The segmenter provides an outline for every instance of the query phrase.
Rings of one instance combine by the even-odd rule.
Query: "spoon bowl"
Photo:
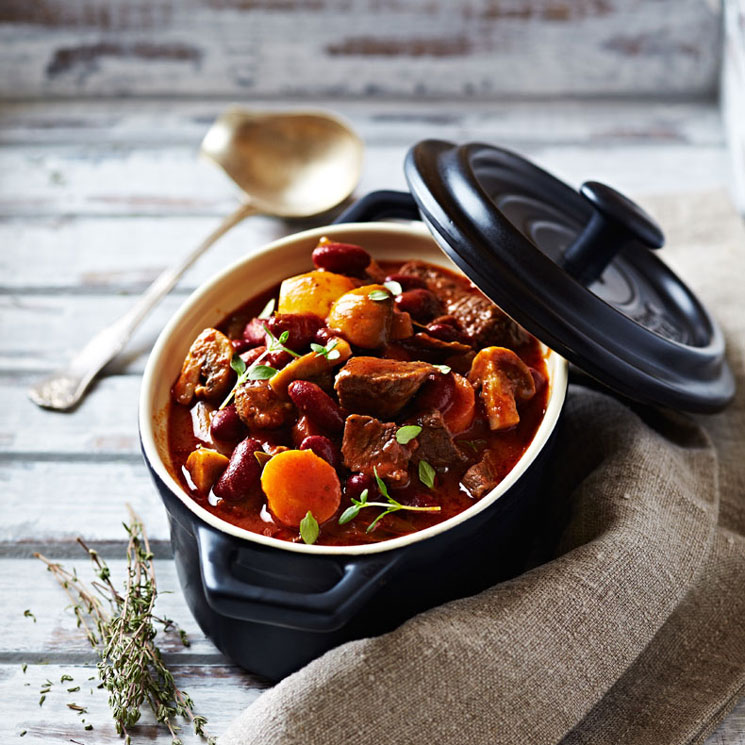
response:
[[[201,147],[201,154],[220,166],[239,187],[259,212],[287,218],[307,217],[327,211],[345,200],[350,194],[359,180],[362,164],[363,145],[359,137],[344,123],[329,114],[308,112],[282,113],[261,113],[232,108],[218,118],[204,137]]]

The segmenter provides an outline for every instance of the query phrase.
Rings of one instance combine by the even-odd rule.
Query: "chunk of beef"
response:
[[[398,273],[403,275],[416,277],[422,280],[427,286],[434,293],[447,305],[452,300],[458,298],[467,293],[462,284],[452,277],[421,261],[410,261],[403,265]]]
[[[434,366],[426,362],[414,361],[409,362],[391,359],[361,356],[351,358],[336,376],[335,386],[341,406],[352,412],[372,415],[386,419],[394,417],[417,392],[429,374],[435,371]]]
[[[478,346],[496,345],[513,347],[522,345],[530,339],[529,335],[497,306],[482,294],[468,290],[461,283],[442,272],[421,262],[413,261],[402,266],[399,273],[409,276],[415,276],[423,280],[429,289],[438,295],[446,304],[447,312],[458,320],[466,332]]]
[[[250,431],[273,429],[283,426],[291,420],[294,410],[292,405],[279,397],[269,384],[269,380],[249,381],[238,388],[235,394],[235,404],[238,415]]]
[[[480,461],[468,469],[462,479],[462,483],[472,496],[479,499],[498,485],[509,470],[500,459],[498,454],[491,450],[486,450]]]
[[[478,347],[489,346],[500,346],[517,347],[527,342],[530,337],[527,332],[502,311],[501,309],[480,293],[467,293],[448,304],[448,312],[459,320],[467,334],[471,337]]]
[[[343,436],[342,451],[345,466],[352,471],[374,476],[375,470],[380,478],[395,485],[405,484],[408,479],[408,465],[413,451],[418,446],[415,440],[404,446],[397,441],[395,436],[399,426],[394,423],[386,423],[369,416],[353,414],[347,417]]]
[[[435,409],[416,416],[415,423],[423,428],[416,440],[419,446],[413,454],[413,459],[416,464],[421,460],[426,460],[436,471],[442,471],[461,468],[465,466],[468,460],[467,456],[458,448],[444,422],[442,414]]]

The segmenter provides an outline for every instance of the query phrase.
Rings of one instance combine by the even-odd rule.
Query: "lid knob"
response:
[[[586,287],[600,277],[605,268],[617,253],[632,241],[640,242],[651,249],[661,248],[664,243],[664,236],[656,221],[638,205],[611,187],[595,181],[587,181],[582,186],[579,193],[594,207],[593,215],[580,236],[566,250],[563,257],[564,269]]]

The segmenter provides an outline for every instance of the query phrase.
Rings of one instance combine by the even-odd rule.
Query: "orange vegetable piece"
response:
[[[351,347],[344,339],[338,338],[334,340],[333,352],[339,353],[329,360],[328,355],[319,354],[313,351],[294,359],[270,378],[269,383],[273,391],[278,395],[286,399],[288,386],[295,380],[308,380],[320,375],[347,361],[352,355]]]
[[[310,450],[287,450],[272,457],[264,467],[261,477],[261,486],[266,496],[269,509],[278,520],[287,526],[298,527],[309,510],[319,524],[331,518],[338,509],[341,498],[341,487],[337,473],[331,465]]]
[[[229,459],[224,455],[214,450],[204,448],[200,448],[190,453],[186,461],[185,466],[198,492],[202,494],[207,494],[218,479],[229,463]]]
[[[455,384],[454,397],[452,402],[448,408],[442,412],[444,422],[451,434],[456,435],[466,431],[471,425],[475,416],[475,392],[473,387],[467,379],[457,373],[453,373]]]
[[[356,283],[350,278],[346,276],[327,271],[314,271],[294,276],[284,280],[280,287],[277,312],[281,314],[287,313],[293,314],[311,313],[323,319],[327,316],[333,304],[340,296],[356,287]]]
[[[529,400],[535,393],[535,382],[529,368],[511,349],[493,346],[482,349],[474,358],[468,378],[475,387],[480,388],[480,395],[484,405],[491,430],[499,430],[509,428],[518,424],[520,419],[517,407],[517,400]]]
[[[356,346],[366,349],[382,347],[389,339],[394,312],[393,295],[383,285],[371,284],[349,291],[336,300],[329,312],[327,322],[329,328],[342,334],[347,341]]]

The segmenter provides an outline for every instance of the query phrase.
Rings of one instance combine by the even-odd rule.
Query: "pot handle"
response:
[[[312,631],[332,631],[342,627],[374,592],[398,562],[401,552],[347,557],[342,567],[331,557],[312,557],[287,551],[268,550],[263,547],[240,543],[204,525],[197,525],[195,529],[203,587],[208,604],[218,613],[236,619]],[[323,570],[325,586],[331,581],[331,586],[317,591],[311,586],[319,581],[314,570],[308,575],[309,565]],[[284,580],[301,589],[279,589],[275,586]],[[235,576],[241,567],[250,578]],[[303,575],[309,576],[303,588]]]
[[[416,203],[411,195],[407,192],[387,190],[380,190],[369,193],[346,210],[335,220],[334,224],[354,222],[367,222],[390,218],[395,218],[411,220],[421,220]]]

